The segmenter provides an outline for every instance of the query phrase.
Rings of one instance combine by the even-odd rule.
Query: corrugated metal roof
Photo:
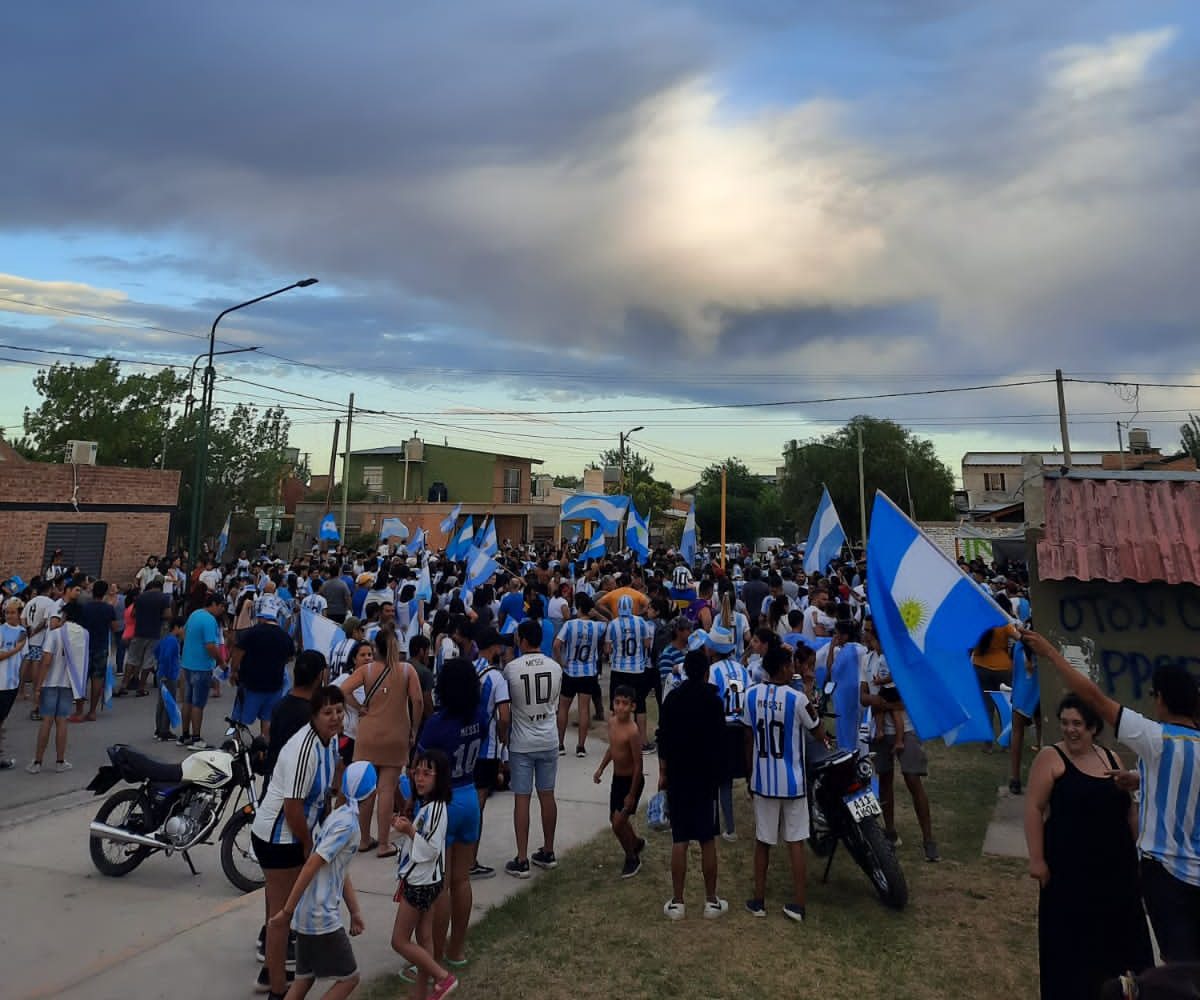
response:
[[[1184,583],[1200,584],[1200,476],[1181,479],[1168,473],[1154,478],[1134,478],[1129,474],[1102,478],[1091,475],[1046,476],[1045,482],[1045,532],[1037,547],[1039,576],[1043,579],[1060,579]]]

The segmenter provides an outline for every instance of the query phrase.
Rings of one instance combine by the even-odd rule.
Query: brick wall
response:
[[[48,523],[106,524],[102,575],[110,581],[123,584],[130,582],[149,554],[164,555],[169,545],[170,511],[86,510],[88,504],[176,507],[181,473],[175,470],[134,469],[85,465],[76,467],[78,488],[73,500],[86,508],[76,512],[72,508],[49,510],[0,509],[4,530],[0,532],[0,573],[6,576],[16,573],[27,579],[41,572]],[[0,504],[58,504],[70,502],[77,483],[72,466],[48,463],[25,463],[9,466],[0,464]]]

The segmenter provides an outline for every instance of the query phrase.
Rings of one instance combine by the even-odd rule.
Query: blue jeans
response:
[[[528,752],[510,751],[509,761],[510,773],[510,788],[515,795],[531,795],[535,787],[539,792],[553,791],[556,777],[558,762],[557,748],[548,750]]]
[[[202,710],[206,705],[210,694],[212,679],[211,669],[195,670],[185,668],[183,671],[185,703]]]

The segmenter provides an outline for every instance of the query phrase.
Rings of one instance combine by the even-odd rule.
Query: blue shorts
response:
[[[530,795],[536,786],[537,792],[554,791],[558,762],[558,753],[556,748],[550,750],[530,752],[510,751],[509,757],[510,777],[510,788],[513,793],[519,795]]]
[[[41,689],[39,701],[39,712],[43,718],[66,718],[74,713],[74,704],[73,693],[70,687],[54,687],[46,686]]]
[[[256,720],[269,722],[274,708],[279,703],[283,696],[281,691],[267,692],[256,692],[239,688],[232,713],[232,719],[244,725],[250,725]]]
[[[210,693],[212,681],[212,674],[210,669],[196,670],[185,668],[182,673],[184,680],[184,699],[186,704],[202,709],[206,706]]]
[[[454,787],[452,791],[452,798],[448,810],[448,825],[445,842],[448,846],[456,843],[473,844],[479,842],[481,831],[481,812],[477,793],[473,783]]]

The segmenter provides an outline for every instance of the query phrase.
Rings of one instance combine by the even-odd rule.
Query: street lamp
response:
[[[227,308],[217,315],[211,326],[207,365],[204,372],[201,419],[197,441],[189,536],[189,553],[194,566],[199,547],[200,523],[207,467],[207,449],[215,380],[213,361],[215,353],[215,336],[217,327],[222,318],[228,314],[296,288],[308,287],[317,283],[317,278],[307,278]]]
[[[185,401],[184,418],[189,418],[193,408],[194,398],[193,391],[197,364],[208,355],[202,352],[194,360],[190,369],[188,394]],[[261,346],[250,346],[252,347],[233,348],[214,352],[214,355],[228,355],[258,351]]]
[[[620,475],[619,480],[619,486],[620,492],[623,496],[625,492],[625,444],[627,440],[634,433],[644,430],[644,426],[638,426],[626,432],[620,433],[619,438],[620,443],[619,450]]]

